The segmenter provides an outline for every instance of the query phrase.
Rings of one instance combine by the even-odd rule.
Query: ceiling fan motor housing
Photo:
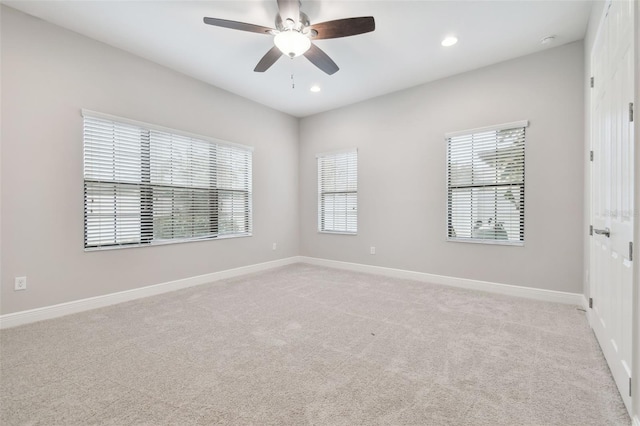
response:
[[[309,31],[306,31],[310,24],[310,20],[306,14],[300,11],[298,22],[293,22],[289,18],[287,21],[283,21],[281,15],[278,13],[275,18],[275,28],[279,31],[293,30],[297,30],[304,34],[305,34]]]

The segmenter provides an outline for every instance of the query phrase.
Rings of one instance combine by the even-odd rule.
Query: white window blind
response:
[[[318,168],[318,228],[320,232],[328,232],[352,234],[357,234],[357,149],[344,152],[321,154],[317,156]]]
[[[524,241],[525,151],[525,128],[529,124],[525,121],[493,127],[454,133],[446,135],[447,149],[448,224],[448,239],[456,241],[487,242],[522,245]]]
[[[85,248],[131,246],[216,238],[222,236],[243,236],[251,234],[251,207],[252,151],[246,147],[217,143],[202,137],[191,136],[122,119],[84,111],[84,194]]]

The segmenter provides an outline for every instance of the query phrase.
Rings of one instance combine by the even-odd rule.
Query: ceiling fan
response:
[[[303,55],[318,68],[331,76],[340,69],[329,56],[314,44],[311,40],[330,39],[351,36],[374,31],[375,23],[373,16],[339,19],[311,25],[308,16],[300,11],[300,0],[277,0],[279,12],[275,19],[275,29],[262,26],[240,22],[207,17],[204,18],[204,23],[215,26],[257,33],[274,36],[274,46],[264,55],[255,68],[254,72],[263,72],[268,69],[284,54],[292,58]]]

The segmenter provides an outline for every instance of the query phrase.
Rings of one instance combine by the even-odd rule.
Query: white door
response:
[[[631,412],[630,384],[632,360],[632,264],[631,247],[634,223],[633,202],[634,180],[633,125],[630,110],[634,92],[633,67],[633,0],[612,2],[601,26],[592,53],[592,65],[594,84],[591,94],[591,113],[593,161],[591,167],[592,194],[591,199],[591,223],[593,227],[593,235],[590,239],[590,296],[592,300],[591,324],[599,341],[626,407]]]

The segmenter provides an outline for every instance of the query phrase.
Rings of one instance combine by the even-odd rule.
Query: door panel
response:
[[[625,404],[630,412],[629,382],[632,372],[632,262],[630,258],[629,244],[633,239],[634,218],[633,214],[634,164],[633,124],[629,116],[629,103],[633,101],[634,86],[633,75],[633,1],[613,1],[610,6],[597,37],[592,54],[592,67],[595,83],[591,96],[591,142],[594,155],[591,167],[592,186],[591,207],[591,221],[595,231],[590,241],[590,293],[594,303],[590,320]],[[595,232],[608,229],[609,235]]]

